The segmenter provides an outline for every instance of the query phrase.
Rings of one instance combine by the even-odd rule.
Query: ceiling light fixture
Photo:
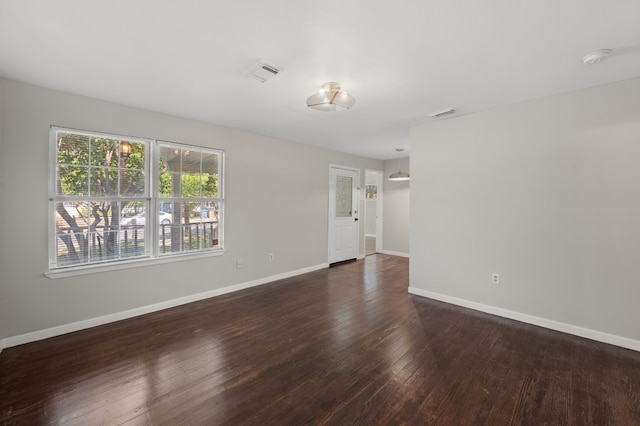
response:
[[[396,148],[396,152],[398,153],[398,159],[399,171],[391,174],[390,175],[388,179],[390,181],[406,181],[410,180],[410,177],[409,173],[403,172],[400,169],[400,153],[404,151],[404,149],[402,148]]]
[[[603,49],[595,51],[589,53],[582,58],[585,65],[593,65],[601,63],[609,57],[611,53],[611,49]]]
[[[321,111],[328,111],[345,110],[351,108],[355,103],[355,98],[347,92],[341,90],[341,86],[335,82],[329,82],[322,85],[318,93],[310,96],[306,102],[308,107]]]

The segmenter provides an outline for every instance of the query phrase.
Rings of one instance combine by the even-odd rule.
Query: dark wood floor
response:
[[[328,424],[491,425],[640,425],[640,353],[582,339],[407,294],[408,280],[408,259],[377,254],[359,261],[247,290],[100,327],[4,350],[0,355],[0,424],[88,424],[245,424],[278,425]]]

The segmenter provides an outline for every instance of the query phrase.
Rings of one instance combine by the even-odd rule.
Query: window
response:
[[[159,255],[165,255],[219,247],[219,234],[218,230],[221,204],[219,169],[221,162],[221,152],[160,142],[158,146],[159,157],[158,188],[157,200],[160,214]]]
[[[367,184],[369,185],[365,185],[366,200],[367,199],[376,199],[377,197],[377,185],[373,184]]]
[[[206,252],[222,252],[222,214],[223,208],[222,185],[223,155],[222,151],[179,144],[56,128],[51,129],[52,157],[50,199],[51,243],[50,270],[143,259],[150,259]]]

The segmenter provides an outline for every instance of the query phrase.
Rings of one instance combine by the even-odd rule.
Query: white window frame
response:
[[[45,275],[53,279],[135,267],[215,256],[224,254],[224,194],[225,154],[223,150],[180,143],[82,130],[55,126],[50,127],[49,213],[49,268]],[[57,170],[58,162],[56,142],[57,132],[75,133],[81,135],[144,143],[146,147],[145,158],[145,196],[136,198],[137,201],[144,201],[147,224],[144,235],[145,241],[145,254],[139,257],[110,260],[97,263],[63,266],[55,266],[57,240],[55,203],[70,201],[89,201],[102,198],[87,196],[66,196],[57,194]],[[157,220],[160,210],[158,180],[160,175],[159,166],[159,150],[161,145],[169,145],[218,155],[218,197],[214,199],[210,198],[202,198],[192,199],[196,202],[206,200],[218,203],[218,246],[196,249],[168,254],[160,254],[158,233],[159,225]],[[135,197],[119,197],[120,200],[129,199]]]

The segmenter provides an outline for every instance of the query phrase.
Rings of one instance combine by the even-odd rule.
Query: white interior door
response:
[[[329,236],[328,240],[329,252],[329,264],[347,260],[356,259],[358,254],[358,195],[359,170],[334,166],[330,166],[329,212]]]

